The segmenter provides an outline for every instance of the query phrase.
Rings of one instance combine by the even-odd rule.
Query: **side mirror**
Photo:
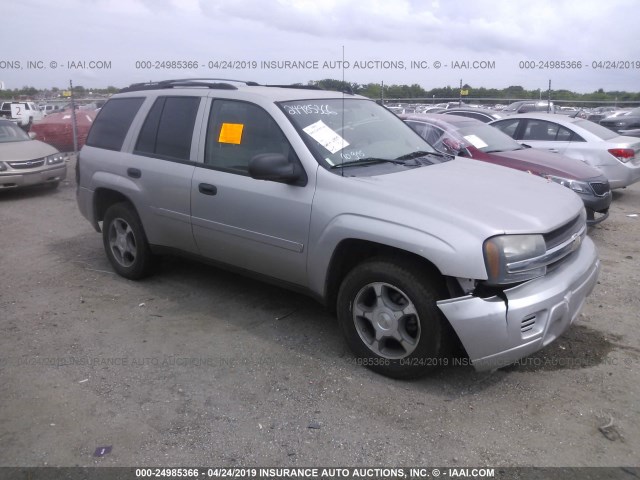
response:
[[[297,184],[302,178],[299,170],[293,162],[283,155],[278,153],[266,153],[264,154],[259,154],[251,158],[249,165],[249,175],[255,179],[273,181],[289,184]]]
[[[458,156],[464,156],[460,154],[464,151],[463,145],[452,138],[448,137],[442,139],[441,145],[442,145],[441,151]]]

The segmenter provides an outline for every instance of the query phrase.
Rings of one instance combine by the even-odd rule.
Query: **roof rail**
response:
[[[183,79],[173,79],[154,82],[149,82],[135,83],[120,90],[120,93],[144,90],[152,90],[179,87],[200,87],[216,89],[220,89],[235,90],[237,87],[228,82],[241,83],[250,86],[258,86],[256,82],[229,79],[213,78],[187,78]]]
[[[285,85],[267,84],[266,87],[284,88],[299,89],[320,90],[324,90],[324,89],[315,85],[303,85],[297,84]]]

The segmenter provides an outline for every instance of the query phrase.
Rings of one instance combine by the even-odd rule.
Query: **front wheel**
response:
[[[103,242],[106,254],[115,271],[120,275],[129,279],[140,279],[149,274],[152,261],[152,254],[148,245],[142,225],[136,211],[127,203],[117,203],[108,208],[104,216],[103,227]]]
[[[345,278],[339,290],[337,302],[337,310],[339,322],[349,345],[362,364],[381,374],[394,378],[415,378],[423,376],[447,362],[445,347],[448,343],[446,321],[435,303],[439,297],[437,285],[423,270],[405,259],[381,259],[368,260],[354,268]]]

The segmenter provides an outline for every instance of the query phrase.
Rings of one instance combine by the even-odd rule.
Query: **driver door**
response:
[[[315,177],[302,185],[292,185],[271,181],[257,180],[249,176],[248,169],[251,158],[261,153],[280,153],[299,163],[296,154],[285,136],[271,115],[259,106],[248,102],[221,99],[212,101],[206,132],[203,159],[195,168],[191,193],[191,212],[193,233],[200,254],[214,260],[299,285],[306,285],[306,255]]]

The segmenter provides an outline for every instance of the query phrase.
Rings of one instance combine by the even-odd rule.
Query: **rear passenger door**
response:
[[[306,285],[306,257],[314,182],[308,182],[304,185],[290,185],[271,181],[257,180],[250,177],[248,172],[249,162],[254,155],[265,153],[281,153],[295,162],[299,162],[295,152],[275,120],[263,108],[248,102],[218,99],[213,101],[206,127],[205,142],[202,162],[196,167],[191,193],[193,233],[200,253],[208,258],[299,285]]]
[[[197,152],[197,134],[194,130],[198,116],[203,114],[205,101],[198,96],[159,96],[153,102],[134,142],[133,151],[126,159],[126,175],[137,184],[141,191],[139,196],[143,203],[139,211],[149,243],[184,250],[193,253],[197,252],[191,229],[190,216],[190,198],[191,184]]]
[[[554,122],[538,119],[527,119],[519,139],[521,142],[536,148],[546,149],[555,153],[563,153],[570,144],[572,136],[572,132],[564,127]]]

